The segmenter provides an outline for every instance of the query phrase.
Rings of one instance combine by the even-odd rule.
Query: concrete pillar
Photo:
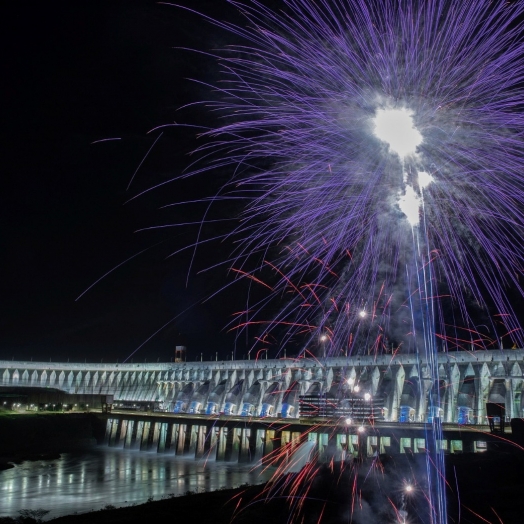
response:
[[[512,366],[510,374],[512,378],[511,379],[511,418],[521,418],[521,412],[520,407],[521,401],[522,379],[523,374],[520,366],[516,361]]]
[[[186,438],[186,448],[185,453],[186,453],[192,456],[196,456],[197,444],[198,431],[199,427],[198,425],[192,425],[188,427]]]
[[[169,441],[169,447],[167,448],[170,452],[175,453],[176,453],[177,440],[178,438],[179,424],[173,423],[171,426]]]
[[[289,462],[289,460],[293,452],[292,435],[290,431],[281,431],[280,446],[280,463],[285,463]]]
[[[121,422],[123,422],[119,419],[113,419],[109,444],[109,446],[113,447],[117,445],[118,444],[118,440],[121,428]]]
[[[298,448],[301,444],[302,436],[300,432],[292,432],[291,435],[291,453],[293,454]]]
[[[366,454],[368,457],[372,457],[376,454],[378,454],[379,439],[377,435],[367,435],[366,440]]]
[[[225,459],[237,462],[239,461],[240,452],[241,430],[240,428],[234,428],[230,429],[229,433],[232,437],[230,441],[231,446],[231,450],[230,455]]]
[[[249,462],[252,462],[256,460],[257,450],[258,430],[254,428],[250,428],[249,440],[248,444],[249,448]]]
[[[216,457],[219,432],[219,428],[214,426],[207,426],[206,431],[206,437],[204,443],[204,453],[206,457]]]
[[[171,423],[167,423],[166,426],[165,434],[164,447],[164,451],[168,453],[171,449],[171,445],[173,432],[173,424]]]
[[[235,435],[234,428],[227,428],[227,434],[225,431],[225,444],[224,461],[228,461],[232,460],[234,440],[235,439]]]
[[[347,453],[355,458],[358,454],[359,446],[358,437],[359,439],[358,434],[351,433],[347,433]]]
[[[140,443],[140,448],[141,452],[142,450],[147,451],[148,449],[149,442],[149,438],[151,427],[151,422],[146,420],[143,424],[143,428],[142,437]]]
[[[168,430],[168,423],[159,423],[160,428],[159,429],[159,435],[157,447],[157,452],[162,453],[166,451],[166,447]]]
[[[176,447],[178,434],[179,424],[173,423],[171,425],[170,423],[170,428],[168,431],[168,437],[166,443],[166,450],[168,450],[172,453],[176,453]]]
[[[151,445],[147,448],[149,449],[153,449],[158,450],[159,439],[160,435],[160,424],[162,423],[156,422],[152,422],[151,425],[152,423],[151,429],[152,433],[150,436],[150,443]]]
[[[379,438],[379,453],[382,454],[391,454],[392,450],[391,451],[391,446],[393,438],[390,436],[381,435]]]
[[[404,386],[405,376],[405,372],[403,366],[399,366],[395,378],[395,386],[392,405],[391,406],[390,417],[390,421],[397,421],[399,417],[399,408],[402,392]]]
[[[263,463],[271,463],[274,457],[274,452],[276,448],[275,442],[276,442],[275,438],[276,430],[265,430],[265,436],[263,456]],[[280,441],[279,439],[278,443],[279,445]]]
[[[490,372],[488,367],[486,363],[483,363],[480,371],[479,384],[479,388],[477,402],[477,424],[487,424],[486,415],[486,403],[488,399],[489,392],[490,386]]]
[[[456,363],[455,363],[452,368],[450,376],[450,383],[448,387],[449,398],[448,399],[448,412],[446,416],[446,422],[451,423],[457,421],[456,405],[457,407],[457,400],[460,382],[460,372],[458,367]]]
[[[106,428],[105,432],[104,443],[105,445],[109,445],[110,435],[111,435],[112,423],[112,419],[108,418],[106,422]]]
[[[125,447],[125,441],[128,429],[128,420],[121,420],[121,426],[120,435],[117,444],[118,444],[122,447]]]
[[[343,433],[337,433],[336,436],[336,460],[345,460],[347,455],[347,434]]]
[[[226,458],[226,450],[228,435],[228,427],[221,427],[218,432],[217,452],[216,459],[218,461],[224,461]]]
[[[200,458],[204,455],[205,451],[205,445],[207,430],[206,426],[200,425],[201,426],[196,426],[197,430],[196,431],[196,441],[195,458]]]
[[[137,429],[133,446],[132,445],[133,449],[140,449],[143,435],[144,427],[144,421],[140,419],[137,423]]]
[[[239,456],[239,462],[250,462],[251,458],[250,445],[251,429],[245,427],[240,429]]]
[[[329,435],[326,433],[319,433],[318,436],[318,450],[319,456],[321,461],[325,461],[329,442]]]
[[[176,441],[176,454],[179,455],[183,455],[185,450],[186,435],[187,425],[185,424],[179,424],[178,427],[178,433]]]
[[[266,434],[266,430],[261,429],[257,429],[253,434],[255,435],[255,449],[254,453],[255,453],[254,457],[257,461],[262,459],[264,455],[264,451]]]
[[[133,441],[133,431],[135,431],[135,437],[136,439],[136,434],[135,421],[133,420],[129,420],[127,426],[126,438],[124,444],[124,448],[127,449],[131,448]]]

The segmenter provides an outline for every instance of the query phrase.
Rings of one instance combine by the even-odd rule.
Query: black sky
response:
[[[201,275],[199,271],[227,258],[231,246],[217,243],[199,248],[186,285],[192,250],[167,257],[197,239],[197,227],[170,228],[141,232],[136,230],[162,224],[198,221],[206,209],[201,205],[161,208],[167,204],[214,194],[230,174],[226,172],[166,185],[128,203],[136,194],[179,175],[192,159],[188,153],[199,145],[195,129],[167,128],[133,179],[133,175],[160,132],[148,133],[149,129],[174,122],[212,127],[214,116],[202,106],[180,107],[215,96],[209,88],[188,79],[214,84],[220,78],[218,65],[213,58],[180,48],[210,51],[235,43],[235,36],[208,23],[202,17],[182,9],[144,0],[84,0],[43,2],[34,0],[4,4],[0,13],[2,42],[2,108],[0,238],[0,358],[41,360],[110,361],[132,358],[136,361],[171,360],[176,344],[188,345],[190,359],[215,358],[243,357],[251,346],[255,331],[236,339],[226,328],[234,312],[246,309],[246,290],[231,287],[208,302],[202,301],[232,280],[225,266]],[[242,19],[226,0],[184,0],[177,2],[217,19],[242,24]],[[76,298],[108,271],[148,247],[146,251],[105,277],[76,302]],[[264,0],[265,5],[280,6],[279,0]],[[227,216],[236,216],[238,209],[225,209]],[[119,140],[93,143],[111,137]],[[205,231],[211,236],[214,225]]]
[[[125,205],[129,197],[179,174],[189,161],[187,154],[196,144],[193,130],[168,129],[141,167],[127,192],[127,185],[158,133],[146,134],[152,128],[175,121],[196,124],[209,123],[205,109],[177,110],[182,105],[210,97],[208,89],[186,80],[191,77],[212,83],[219,69],[213,60],[174,47],[209,50],[228,43],[232,37],[184,10],[145,1],[79,0],[45,2],[12,2],[2,8],[3,59],[2,64],[3,136],[2,140],[1,271],[0,358],[13,359],[90,361],[126,359],[153,333],[194,303],[198,304],[172,322],[133,356],[136,361],[171,360],[175,344],[187,344],[191,359],[230,355],[234,349],[240,358],[245,352],[245,340],[237,341],[223,329],[244,298],[229,291],[203,305],[201,300],[226,282],[225,268],[199,277],[197,271],[224,254],[201,249],[186,288],[190,251],[167,259],[171,252],[196,240],[196,229],[191,227],[136,233],[142,227],[197,219],[202,215],[203,207],[158,209],[162,205],[199,195],[204,184],[207,195],[220,185],[220,174],[199,181],[167,185]],[[235,20],[235,13],[223,1],[194,1],[185,3],[214,17]],[[76,302],[75,298],[109,270],[150,245],[151,249],[114,271]],[[120,140],[91,144],[106,137]]]

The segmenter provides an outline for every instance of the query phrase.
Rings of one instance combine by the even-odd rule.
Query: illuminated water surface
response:
[[[145,502],[150,497],[157,499],[170,494],[181,495],[189,491],[210,491],[225,487],[235,487],[245,483],[255,484],[269,480],[270,472],[253,471],[253,465],[197,460],[170,455],[103,448],[80,454],[63,454],[60,460],[25,462],[9,470],[0,472],[0,516],[17,516],[18,510],[43,508],[51,511],[47,518],[99,509],[109,504],[119,506]]]

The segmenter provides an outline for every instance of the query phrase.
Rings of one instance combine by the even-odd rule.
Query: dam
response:
[[[18,392],[27,387],[61,391],[73,398],[110,398],[114,409],[134,411],[138,410],[214,417],[218,415],[283,419],[314,418],[360,417],[371,416],[376,420],[401,423],[424,423],[438,419],[444,423],[467,425],[487,424],[486,403],[492,403],[504,407],[506,419],[523,417],[524,403],[522,398],[524,349],[501,350],[463,351],[439,353],[436,362],[438,379],[433,381],[430,366],[417,355],[406,354],[317,358],[179,362],[161,363],[80,363],[11,361],[0,361],[0,389],[15,388]]]

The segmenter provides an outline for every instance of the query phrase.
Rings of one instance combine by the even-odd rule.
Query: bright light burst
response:
[[[193,174],[230,166],[232,177],[217,199],[245,199],[246,205],[237,227],[227,235],[238,242],[230,264],[238,275],[273,291],[236,319],[238,328],[266,326],[258,341],[277,326],[281,345],[301,334],[304,345],[314,347],[323,332],[330,332],[327,351],[333,354],[384,351],[394,345],[414,349],[422,344],[411,327],[417,319],[408,302],[416,290],[422,304],[430,298],[426,290],[452,298],[436,303],[437,337],[457,345],[462,337],[445,325],[458,323],[469,330],[464,343],[496,347],[504,334],[522,346],[520,324],[506,291],[509,287],[522,296],[519,278],[523,261],[524,141],[524,53],[522,22],[524,3],[481,0],[385,0],[283,0],[283,10],[273,11],[256,1],[231,2],[248,20],[245,28],[214,22],[246,41],[218,54],[223,72],[216,99],[205,103],[224,117],[222,125],[203,133],[209,140],[199,149],[205,159]],[[490,326],[490,338],[479,336],[470,312],[473,304],[477,312],[489,306],[503,327]],[[415,274],[430,261],[433,267],[417,290]],[[414,234],[421,259],[418,268],[412,267]],[[363,303],[370,312],[364,323],[361,312]],[[279,312],[268,318],[267,309]]]
[[[422,135],[414,126],[412,114],[409,110],[403,108],[399,109],[377,109],[376,114],[373,120],[374,124],[374,132],[375,136],[389,145],[389,149],[403,158],[409,155],[415,154],[417,148],[422,142]]]

